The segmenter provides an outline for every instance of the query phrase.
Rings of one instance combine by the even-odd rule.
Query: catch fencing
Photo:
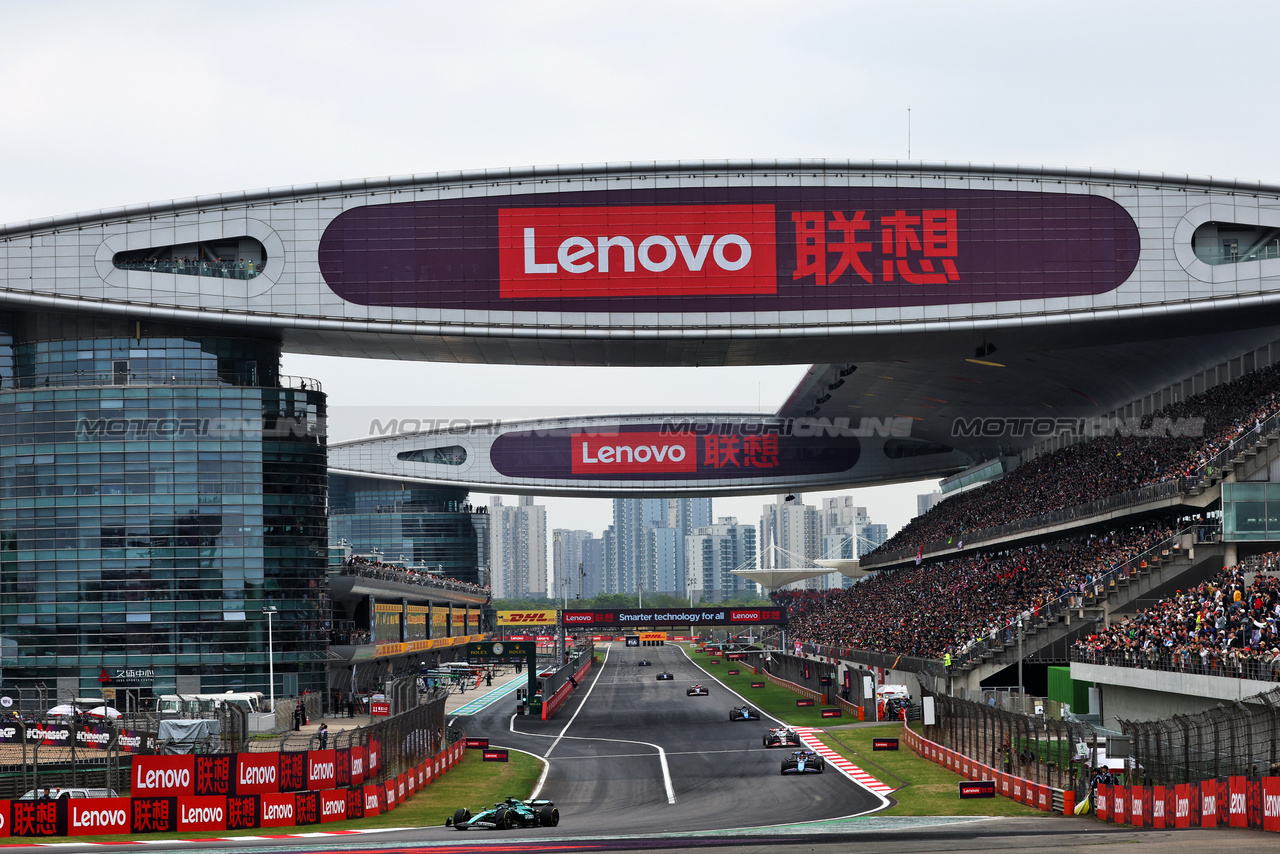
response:
[[[1147,785],[1172,785],[1224,779],[1236,776],[1252,779],[1280,774],[1280,689],[1238,701],[1219,704],[1217,708],[1196,714],[1176,716],[1172,719],[1140,722],[1120,721],[1122,731],[1130,736],[1137,774]]]

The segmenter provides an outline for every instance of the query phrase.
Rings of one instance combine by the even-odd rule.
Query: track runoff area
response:
[[[560,711],[549,720],[513,713],[514,704],[499,700],[460,722],[469,736],[488,738],[491,745],[529,752],[548,762],[533,797],[553,800],[562,817],[556,837],[585,832],[621,834],[683,833],[785,825],[862,816],[887,807],[889,800],[830,763],[825,774],[783,776],[778,772],[785,749],[765,749],[760,740],[765,729],[782,724],[762,714],[761,721],[729,721],[729,709],[750,702],[700,669],[679,646],[631,646],[615,641],[596,644],[599,662]],[[694,608],[562,612],[567,630],[599,635],[637,635],[643,630],[691,625],[745,630],[748,625],[778,625],[786,618],[779,608]],[[689,696],[686,689],[697,683],[709,688],[708,696]],[[666,671],[674,677],[668,681],[657,676]]]

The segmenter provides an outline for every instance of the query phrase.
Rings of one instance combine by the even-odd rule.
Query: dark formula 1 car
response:
[[[822,773],[826,764],[822,757],[812,750],[802,749],[794,752],[781,761],[781,775],[800,773]]]
[[[535,800],[523,801],[509,796],[505,801],[496,803],[493,808],[484,810],[474,815],[466,808],[459,808],[451,818],[446,819],[445,825],[454,827],[460,830],[474,828],[508,829],[515,827],[557,826],[559,822],[559,813],[550,800]]]
[[[766,748],[771,748],[777,746],[785,747],[790,746],[800,747],[802,744],[799,734],[794,730],[789,728],[772,728],[763,737],[763,743]]]
[[[669,680],[673,680],[673,674],[667,671],[657,673],[656,679],[660,681]]]
[[[709,690],[700,684],[691,686],[687,690],[687,696],[709,696]]]
[[[729,713],[729,721],[753,720],[757,721],[761,719],[758,711],[747,705],[735,707]]]
[[[638,661],[638,666],[651,666],[651,662],[646,659]]]

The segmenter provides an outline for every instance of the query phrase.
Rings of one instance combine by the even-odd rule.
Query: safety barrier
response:
[[[1280,833],[1280,777],[1247,778],[1242,776],[1233,776],[1225,779],[1161,786],[1098,785],[1096,789],[1096,816],[1099,820],[1120,825],[1158,829],[1206,828],[1226,827],[1258,829]]]
[[[1075,806],[1074,791],[1057,789],[1000,771],[927,739],[908,727],[903,726],[903,738],[909,747],[919,755],[971,780],[995,780],[997,792],[1019,803],[1034,807],[1046,812],[1061,812],[1065,815],[1073,815]]]
[[[465,740],[456,741],[395,775],[373,781],[383,769],[380,741],[371,738],[366,747],[275,753],[248,753],[134,757],[131,797],[34,801],[0,801],[0,837],[74,836],[96,834],[212,831],[303,826],[367,817],[390,811],[454,767],[464,756]]]
[[[583,662],[571,679],[566,681],[542,706],[542,719],[547,720],[560,708],[577,686],[578,681],[589,671],[595,658],[589,654],[583,657]]]

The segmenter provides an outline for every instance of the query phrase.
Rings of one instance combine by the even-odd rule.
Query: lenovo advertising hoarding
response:
[[[344,212],[329,224],[320,240],[318,262],[325,281],[341,298],[360,305],[465,310],[606,312],[741,312],[866,309],[977,303],[1093,295],[1113,290],[1133,273],[1139,254],[1139,233],[1130,215],[1116,202],[1089,194],[906,187],[771,187],[760,186],[539,193],[361,206]]]
[[[752,422],[641,424],[508,432],[494,438],[489,453],[494,470],[507,477],[557,479],[718,481],[727,478],[795,478],[844,472],[856,466],[862,449],[854,428],[834,427],[830,430],[800,431],[816,435],[797,435],[793,423],[779,420]]]
[[[563,612],[564,625],[568,628],[574,627],[669,626],[773,625],[786,625],[786,609],[767,607],[733,607],[711,608],[699,607],[681,608],[633,609],[578,611],[567,610]]]

